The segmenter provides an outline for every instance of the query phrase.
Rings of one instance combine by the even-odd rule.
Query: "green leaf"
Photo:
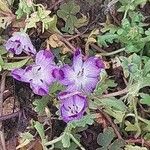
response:
[[[20,0],[18,9],[15,14],[17,15],[17,19],[19,19],[23,16],[25,15],[29,16],[29,13],[30,15],[33,10],[33,6],[34,7],[32,3],[33,2],[29,3],[25,0]]]
[[[100,35],[98,36],[98,41],[97,42],[98,42],[98,45],[100,45],[100,46],[105,46],[106,47],[110,46],[108,44],[112,44],[114,42],[114,40],[116,40],[118,38],[118,35],[115,34],[112,34],[112,33],[107,33],[103,35]],[[107,44],[107,43],[109,43]]]
[[[140,95],[142,98],[140,101],[141,104],[145,104],[149,106],[150,106],[150,95],[148,94],[140,93]]]
[[[94,91],[95,94],[98,95],[102,95],[103,93],[104,92],[109,89],[109,87],[113,88],[117,86],[117,85],[114,80],[108,79],[109,78],[104,78],[104,79],[100,81],[97,85],[95,90]]]
[[[76,23],[74,24],[76,28],[81,28],[79,27],[86,26],[87,25],[89,20],[88,19],[85,15],[82,14],[82,17],[78,19]]]
[[[16,62],[8,63],[4,63],[3,68],[3,69],[8,70],[12,70],[17,68],[21,68],[23,66],[28,62],[30,58],[26,58],[26,59]]]
[[[125,150],[149,150],[145,147],[135,146],[131,145],[126,145],[125,148]]]
[[[146,63],[143,69],[143,75],[146,76],[150,71],[150,58]]]
[[[63,85],[58,82],[54,82],[50,87],[49,92],[51,94],[56,94],[56,92],[64,90],[65,88]]]
[[[34,136],[30,133],[28,132],[24,132],[26,133],[21,133],[20,135],[21,139],[19,143],[21,143],[15,148],[18,149],[19,149],[26,146],[27,145],[32,141],[34,140]]]
[[[64,147],[63,146],[62,141],[60,141],[56,143],[55,143],[54,147],[57,149],[66,150],[77,150],[78,146],[78,145],[71,140],[70,142],[70,146],[66,148]],[[79,141],[81,137],[82,136],[78,134],[74,134],[74,137]]]
[[[28,132],[24,132],[26,133],[21,133],[20,136],[22,139],[22,140],[26,140],[27,139],[31,141],[34,140],[34,136],[30,133]]]
[[[4,62],[1,55],[0,56],[0,66],[2,67],[4,63]]]
[[[34,126],[40,136],[41,139],[44,140],[46,139],[45,135],[44,126],[40,123],[37,121],[35,121],[34,124]]]
[[[71,122],[71,124],[73,128],[80,127],[86,127],[86,125],[92,125],[94,123],[94,119],[97,117],[93,114],[88,114],[84,116],[79,120],[78,120]]]
[[[70,147],[70,137],[67,133],[65,134],[64,135],[61,141],[63,145],[64,148],[66,148]]]
[[[6,48],[4,46],[0,46],[0,55],[3,55],[7,53]]]
[[[36,28],[36,23],[40,21],[40,19],[38,15],[37,16],[37,12],[32,13],[30,16],[31,17],[26,20],[27,24],[26,22],[26,28],[34,28],[32,27]]]
[[[115,140],[109,147],[109,150],[123,150],[124,145],[125,147],[125,142],[123,140],[119,139]]]
[[[45,96],[40,99],[36,99],[33,103],[33,105],[36,107],[34,108],[37,113],[38,111],[38,114],[43,114],[45,109],[46,108],[48,103],[50,100],[50,96]]]
[[[150,77],[143,77],[139,82],[139,86],[140,84],[139,89],[140,89],[144,87],[150,86]]]
[[[50,30],[50,31],[60,33],[60,32],[57,27],[56,25],[57,23],[57,16],[55,15],[52,16],[54,17],[48,17],[45,19],[43,19],[43,23],[45,24],[45,29]]]
[[[62,30],[71,34],[73,34],[76,22],[78,22],[78,20],[76,16],[76,15],[80,10],[80,6],[78,5],[73,1],[69,1],[68,3],[65,3],[61,5],[59,10],[57,11],[57,15],[61,18],[66,22],[65,25],[66,26],[62,28]]]
[[[107,108],[108,107],[110,107],[116,110],[125,111],[126,111],[127,107],[126,106],[122,101],[117,99],[113,97],[108,98],[104,98],[100,99],[101,98],[92,97],[96,100],[94,102],[99,106],[103,105],[104,106]]]
[[[124,129],[127,131],[137,131],[138,129],[137,125],[136,124],[132,124],[128,121],[125,121],[126,128]]]
[[[99,134],[97,138],[97,142],[100,146],[107,147],[111,144],[112,140],[116,137],[115,136],[114,130],[110,127],[108,127],[104,132]]]
[[[110,108],[106,107],[104,111],[108,114],[116,119],[116,120],[113,121],[116,123],[122,123],[123,120],[126,113],[126,111],[120,111]]]

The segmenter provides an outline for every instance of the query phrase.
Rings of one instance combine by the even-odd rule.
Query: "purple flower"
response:
[[[31,42],[30,38],[29,37],[26,33],[22,32],[17,32],[13,33],[13,36],[6,42],[5,46],[7,51],[8,51],[17,55],[21,54],[22,52],[23,51],[28,54],[28,53],[32,54],[36,54],[36,51],[34,47]]]
[[[37,53],[35,61],[35,64],[28,66],[24,69],[14,69],[12,72],[12,76],[16,79],[20,81],[26,82],[31,84],[30,85],[30,86],[34,93],[40,95],[44,95],[48,94],[49,89],[49,85],[57,79],[52,75],[52,73],[55,68],[56,67],[54,62],[53,61],[53,55],[47,50],[42,50]],[[59,76],[58,74],[57,76]]]
[[[63,93],[59,94],[59,99],[61,102],[60,110],[61,114],[61,116],[65,122],[67,122],[75,120],[81,119],[86,110],[87,106],[88,106],[87,102],[87,98],[79,93],[79,92],[72,93],[68,92],[61,92]]]
[[[73,59],[73,65],[70,67],[69,65],[65,65],[62,69],[63,69],[64,77],[63,81],[62,79],[62,84],[66,85],[68,90],[71,91],[77,90],[78,91],[82,91],[86,93],[88,93],[92,92],[95,88],[97,83],[98,83],[101,70],[104,68],[104,64],[103,64],[102,60],[96,57],[91,57],[84,61],[83,62],[81,51],[78,49],[75,53]]]

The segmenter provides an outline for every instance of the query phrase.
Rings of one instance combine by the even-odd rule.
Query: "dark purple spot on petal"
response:
[[[34,50],[35,52],[34,48],[32,48],[28,47],[28,52],[31,54],[35,54],[35,53]],[[25,50],[25,47],[24,48]]]
[[[46,95],[48,93],[43,89],[41,88],[38,90],[38,94],[41,95]]]
[[[12,75],[15,79],[20,80],[21,80],[21,76],[17,74],[13,73],[12,74]]]
[[[52,75],[55,79],[60,80],[64,79],[64,72],[60,69],[55,68],[52,72]]]
[[[104,64],[102,60],[98,58],[95,60],[96,67],[97,66],[99,68],[104,68]]]
[[[21,44],[19,43],[17,46],[17,48],[19,48]]]
[[[40,80],[43,84],[43,80],[41,79]]]
[[[39,67],[38,70],[39,72],[41,69],[41,67]]]
[[[64,79],[64,74],[63,70],[59,69],[60,79],[60,80]]]
[[[28,47],[28,50],[31,51],[31,49],[32,48]]]
[[[14,42],[21,44],[20,40],[15,40]]]
[[[80,50],[78,49],[76,50],[74,55],[77,56],[80,54]]]
[[[25,67],[27,68],[24,70],[29,71],[32,69],[32,66],[27,66],[29,67]]]
[[[14,48],[10,48],[9,51],[13,53],[15,53],[15,49]]]
[[[60,94],[58,95],[60,98],[61,100],[61,96],[64,96],[68,94],[69,93],[65,91],[65,92],[58,93]]]
[[[44,50],[43,56],[44,54],[45,58],[51,58],[52,56],[51,52],[47,51],[49,50]]]

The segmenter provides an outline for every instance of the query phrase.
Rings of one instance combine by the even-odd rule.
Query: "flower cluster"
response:
[[[66,122],[81,118],[85,112],[88,105],[87,98],[85,95],[91,93],[95,89],[96,85],[99,80],[100,72],[105,67],[101,59],[94,57],[89,57],[88,59],[84,60],[80,49],[77,49],[73,57],[73,62],[71,66],[66,64],[61,67],[57,66],[54,61],[54,57],[49,50],[40,50],[36,55],[34,64],[28,66],[24,69],[18,68],[20,69],[14,69],[11,74],[16,79],[30,84],[30,86],[34,93],[40,95],[47,95],[49,91],[49,87],[53,82],[57,81],[66,86],[66,90],[58,94],[58,98],[60,101],[60,112],[63,119]],[[31,53],[32,54],[36,53],[30,40],[28,36],[24,34],[15,33],[6,43],[6,48],[7,50],[16,54],[20,54],[22,51]]]

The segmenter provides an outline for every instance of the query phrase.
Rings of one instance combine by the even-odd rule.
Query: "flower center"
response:
[[[84,73],[84,68],[82,68],[82,70],[78,72],[77,77],[83,77]]]
[[[77,107],[74,103],[72,106],[68,106],[68,111],[72,114],[74,115],[78,113],[78,105]]]
[[[40,79],[42,75],[41,76],[42,71],[41,73],[41,67],[39,66],[37,66],[33,68],[32,77],[34,79]]]

